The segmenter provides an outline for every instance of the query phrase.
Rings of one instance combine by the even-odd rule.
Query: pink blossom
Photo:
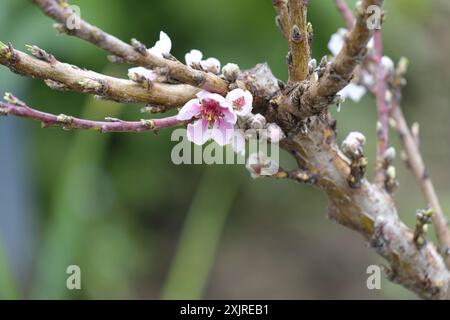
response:
[[[252,94],[248,91],[245,91],[241,89],[235,89],[228,93],[226,99],[231,103],[233,108],[238,116],[243,117],[244,117],[250,114],[252,110],[253,98]]]
[[[237,121],[237,117],[233,110],[231,103],[221,96],[217,94],[210,93],[206,91],[202,91],[197,94],[197,98],[190,101],[181,109],[177,117],[178,120],[185,121],[196,119],[193,123],[189,124],[187,128],[187,136],[188,140],[198,145],[202,145],[211,138],[220,145],[223,146],[227,144],[233,134],[235,125]]]

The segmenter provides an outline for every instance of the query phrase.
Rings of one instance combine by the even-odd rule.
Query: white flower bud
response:
[[[265,117],[260,114],[257,114],[250,118],[250,126],[251,128],[256,130],[264,128],[267,122],[265,118]]]
[[[393,163],[395,160],[396,156],[396,152],[395,148],[391,147],[387,149],[384,154],[384,160],[389,164]]]
[[[262,176],[271,176],[275,174],[279,171],[279,167],[278,163],[270,158],[265,154],[261,152],[257,152],[259,153],[254,153],[249,156],[246,166],[247,169],[250,173],[253,179],[258,178]]]
[[[356,159],[362,157],[363,155],[363,147],[366,141],[366,140],[365,136],[361,133],[357,132],[351,132],[347,137],[342,144],[342,150],[346,156],[347,156],[352,159]]]
[[[228,63],[222,68],[222,72],[226,80],[230,82],[235,82],[237,79],[241,71],[238,65],[233,63]]]
[[[267,138],[273,143],[279,143],[285,136],[282,130],[278,125],[274,123],[270,123],[267,127],[266,129],[267,131]]]

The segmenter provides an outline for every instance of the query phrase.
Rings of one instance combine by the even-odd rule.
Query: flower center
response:
[[[223,117],[224,115],[221,109],[220,103],[212,99],[204,99],[202,102],[202,108],[201,115],[203,119],[208,120],[209,124],[213,124],[216,120]]]
[[[237,111],[241,111],[243,107],[245,104],[245,98],[243,97],[241,97],[233,101],[233,105],[234,109],[239,110]]]

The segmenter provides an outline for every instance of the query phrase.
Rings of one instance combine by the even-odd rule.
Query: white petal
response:
[[[128,77],[133,80],[137,78],[136,75],[139,77],[142,77],[150,81],[155,81],[157,78],[157,74],[152,70],[147,69],[142,67],[135,67],[137,68],[132,68],[128,70]]]
[[[383,56],[381,60],[381,63],[385,70],[389,73],[393,72],[395,67],[394,63],[391,58],[390,58],[387,56]]]
[[[163,57],[164,54],[170,54],[171,48],[172,48],[172,44],[171,40],[165,32],[161,31],[160,34],[160,40],[155,43],[154,47],[150,48],[148,51],[153,54],[158,56]]]
[[[215,74],[220,74],[221,66],[221,64],[219,60],[215,58],[207,58],[209,59],[200,62],[202,67],[205,71],[211,72]]]
[[[357,85],[353,83],[350,83],[343,89],[338,93],[343,99],[349,98],[355,102],[359,102],[366,92],[366,88],[362,86]]]
[[[328,48],[333,55],[333,56],[337,56],[337,55],[341,50],[344,45],[344,40],[347,33],[346,29],[340,28],[337,32],[332,35],[328,44]]]
[[[185,55],[186,64],[191,67],[193,63],[200,63],[203,57],[203,55],[201,51],[194,49]]]

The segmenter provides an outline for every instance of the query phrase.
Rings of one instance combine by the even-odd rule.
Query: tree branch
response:
[[[148,82],[143,84],[140,84],[130,80],[120,79],[81,69],[75,66],[57,61],[55,57],[36,47],[30,48],[36,57],[33,57],[27,54],[0,43],[0,63],[6,66],[14,72],[22,75],[43,80],[53,89],[74,91],[84,93],[88,93],[97,95],[103,98],[119,102],[134,103],[143,103],[167,107],[179,107],[194,97],[199,89],[186,85],[174,85]]]
[[[79,28],[68,29],[66,25],[69,18],[73,17],[74,13],[65,0],[33,0],[34,3],[42,9],[44,13],[59,23],[59,30],[89,42],[122,59],[126,62],[151,69],[156,68],[166,68],[170,77],[183,83],[198,87],[211,92],[219,93],[225,95],[228,90],[228,84],[218,76],[214,74],[192,69],[178,61],[159,57],[150,53],[146,50],[142,51],[138,51],[132,46],[79,18],[78,17]]]
[[[391,107],[391,115],[395,122],[395,127],[398,132],[405,151],[407,155],[407,160],[408,166],[414,174],[429,205],[434,209],[435,213],[432,218],[435,228],[436,235],[441,246],[441,251],[446,261],[448,267],[450,267],[450,230],[448,225],[448,221],[444,214],[432,181],[428,174],[418,145],[407,124],[400,106],[401,93],[397,90],[395,102]]]
[[[291,83],[305,80],[308,74],[309,68],[308,66],[310,58],[309,35],[307,28],[307,16],[308,0],[289,0],[290,33],[289,40],[290,53],[288,58],[289,72],[289,82]]]
[[[353,14],[347,4],[345,0],[335,0],[336,4],[336,6],[338,10],[344,19],[347,29],[349,30],[353,27],[354,23],[354,18]]]
[[[104,133],[109,132],[125,132],[138,133],[142,132],[155,131],[166,128],[174,127],[182,124],[185,122],[177,120],[176,116],[159,119],[135,121],[137,122],[124,121],[116,119],[112,119],[108,122],[95,121],[76,118],[62,114],[60,115],[55,115],[35,110],[11,95],[7,94],[6,98],[12,102],[0,102],[0,115],[13,115],[18,117],[31,119],[42,123],[42,127],[62,127],[65,129],[71,129],[94,130]]]
[[[290,28],[289,13],[287,4],[287,0],[273,0],[273,5],[275,8],[278,14],[276,18],[277,25],[279,28],[285,39],[289,41],[290,37]]]
[[[368,8],[373,5],[382,7],[383,0],[363,0],[357,8],[357,19],[352,29],[348,34],[344,45],[341,51],[327,67],[323,74],[317,82],[313,82],[303,89],[303,93],[298,106],[303,117],[305,117],[321,113],[334,101],[336,94],[348,84],[352,77],[355,69],[363,60],[367,52],[367,43],[373,35],[374,31],[368,28],[367,21],[369,17]]]
[[[375,48],[374,57],[374,61],[376,65],[376,76],[375,93],[378,116],[378,126],[377,131],[378,139],[376,165],[376,171],[374,181],[383,186],[385,179],[384,160],[384,156],[389,144],[389,107],[386,100],[387,86],[387,80],[388,74],[382,63],[383,53],[382,33],[381,30],[376,30],[374,38],[374,44]]]

